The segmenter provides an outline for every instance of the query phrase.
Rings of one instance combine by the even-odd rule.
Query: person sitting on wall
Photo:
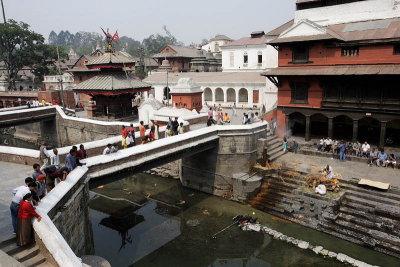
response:
[[[371,152],[369,154],[368,166],[372,166],[372,165],[378,158],[378,154],[375,149],[376,148],[372,148]]]
[[[150,136],[146,136],[142,138],[142,140],[141,144],[145,144],[151,142],[151,137]]]
[[[223,119],[224,123],[230,123],[230,117],[227,112],[226,114],[225,112],[225,116],[224,114]]]
[[[370,146],[367,142],[366,140],[365,143],[362,145],[361,150],[361,157],[366,156],[364,157],[368,158],[370,151]]]
[[[378,158],[376,162],[378,167],[382,166],[383,168],[385,165],[385,163],[387,159],[387,155],[384,151],[383,149],[379,152],[378,157]]]
[[[330,152],[332,147],[332,139],[331,141],[330,137],[327,137],[326,141],[325,139],[325,147],[324,151],[326,152]]]
[[[58,151],[55,147],[53,150],[53,154],[50,159],[51,165],[55,166],[57,170],[58,169],[61,168],[60,159],[58,153]]]
[[[353,153],[357,156],[359,156],[360,155],[361,145],[359,141],[358,140],[354,143],[353,144]]]
[[[323,136],[320,140],[320,142],[317,148],[319,152],[324,146],[325,142],[325,138]]]
[[[386,168],[391,165],[392,165],[394,169],[397,165],[396,159],[397,160],[394,154],[390,154],[390,155],[386,161],[385,160]]]
[[[107,147],[103,150],[103,155],[105,155],[117,152],[118,150],[119,149],[113,146],[113,145],[109,143],[108,145],[107,143]]]

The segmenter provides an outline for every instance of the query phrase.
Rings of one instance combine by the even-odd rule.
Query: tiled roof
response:
[[[98,91],[114,91],[130,89],[150,88],[152,86],[149,84],[141,81],[130,77],[123,74],[115,74],[109,73],[111,74],[101,74],[94,77],[76,85],[73,89],[75,91],[85,91],[89,90]]]
[[[251,38],[253,37],[245,37],[234,41],[220,47],[242,46],[247,45],[262,45],[267,43],[267,39],[265,35],[260,36],[262,37]]]
[[[323,27],[318,25],[318,26],[326,29],[326,34],[313,35],[309,36],[297,36],[285,38],[278,38],[270,42],[275,44],[284,43],[306,41],[310,41],[331,39],[335,39],[346,42],[378,42],[384,40],[396,40],[400,39],[400,18],[396,18],[392,19],[374,20],[339,24]]]
[[[233,40],[225,35],[216,35],[215,37],[210,39],[210,41],[217,41],[224,40],[231,41]]]
[[[87,66],[95,65],[112,64],[134,64],[135,60],[120,53],[113,53],[107,52],[102,55],[97,57],[93,57],[88,61]]]
[[[280,26],[272,30],[265,35],[269,36],[279,36],[282,32],[286,30],[294,24],[294,19],[291,20]]]
[[[198,57],[198,49],[189,47],[184,47],[172,45],[168,45],[169,47],[173,49],[176,53],[171,52],[169,53],[158,53],[154,55],[153,54],[153,58],[157,58],[174,57],[180,57],[193,58]]]

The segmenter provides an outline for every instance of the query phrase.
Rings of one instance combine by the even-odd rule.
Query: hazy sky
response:
[[[168,28],[179,40],[188,44],[192,42],[198,43],[204,38],[210,38],[220,33],[235,39],[249,35],[252,31],[263,30],[267,32],[293,18],[295,6],[295,0],[206,0],[199,1],[185,0],[45,0],[4,0],[7,20],[11,18],[19,21],[23,21],[31,25],[32,29],[42,34],[47,38],[51,30],[58,32],[62,30],[68,30],[72,33],[79,31],[87,31],[101,33],[100,26],[104,28],[110,28],[110,31],[118,30],[120,36],[126,35],[140,41],[153,33],[163,33],[162,26],[166,24]]]

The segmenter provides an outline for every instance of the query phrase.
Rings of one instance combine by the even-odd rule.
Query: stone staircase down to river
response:
[[[306,189],[303,185],[307,174],[287,169],[263,169],[255,167],[253,170],[263,174],[263,182],[259,194],[248,202],[253,207],[268,213],[335,236],[395,257],[400,258],[400,191],[390,190],[386,192],[358,186],[357,183],[340,181],[342,190],[338,193],[329,193],[325,196],[318,196],[310,189]]]
[[[267,139],[267,143],[266,147],[267,151],[267,160],[270,162],[272,162],[279,158],[281,156],[285,154],[282,147],[283,141],[275,135],[269,134],[268,133]]]
[[[53,265],[46,261],[46,259],[41,253],[38,245],[34,241],[32,244],[20,247],[17,245],[15,236],[7,238],[0,242],[0,249],[4,252],[18,261],[24,266],[29,267],[52,267]]]

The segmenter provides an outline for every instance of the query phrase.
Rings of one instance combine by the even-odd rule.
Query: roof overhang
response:
[[[400,64],[386,64],[384,65],[348,65],[326,66],[307,66],[285,67],[281,67],[270,69],[266,69],[268,70],[261,75],[268,77],[291,76],[336,76],[343,75],[341,76],[362,75],[400,75]]]
[[[130,94],[134,94],[140,92],[147,92],[151,90],[151,88],[141,88],[139,89],[133,89],[115,90],[111,90],[113,91],[107,90],[86,90],[74,89],[72,90],[76,93],[79,93],[91,95],[101,95],[110,96],[117,95]]]

